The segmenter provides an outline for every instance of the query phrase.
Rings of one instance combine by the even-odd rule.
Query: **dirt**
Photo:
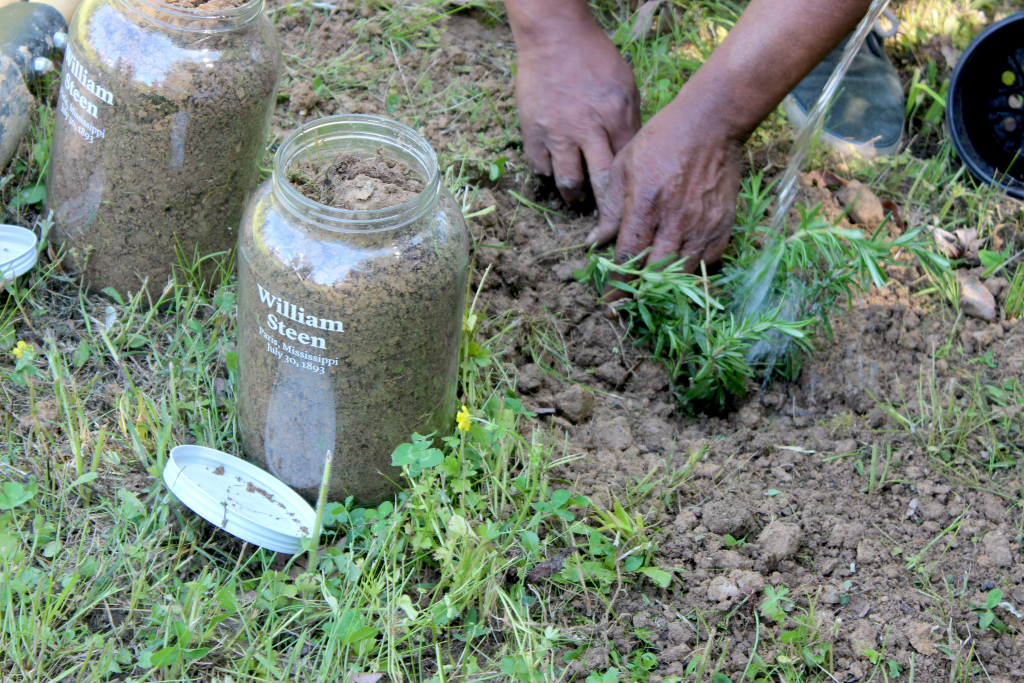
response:
[[[395,206],[414,199],[423,189],[423,182],[411,168],[401,162],[378,155],[369,159],[345,153],[325,163],[314,160],[300,162],[289,175],[289,182],[305,196],[320,204],[337,208],[356,211],[378,210]]]
[[[404,225],[377,232],[340,232],[289,222],[270,204],[269,183],[258,191],[241,233],[239,286],[240,424],[246,453],[313,502],[318,495],[327,450],[334,451],[328,499],[340,501],[351,495],[361,504],[373,504],[393,496],[401,484],[401,469],[390,465],[392,451],[413,433],[440,433],[455,418],[457,362],[468,260],[467,239],[458,211],[447,194],[440,196],[436,207]],[[404,203],[422,191],[422,181],[395,159],[360,158],[342,156],[318,168],[303,160],[303,168],[287,170],[291,180],[302,170],[302,190],[336,205],[365,211]]]
[[[229,10],[234,9],[246,4],[250,0],[160,0],[166,4],[183,9],[191,9],[204,12]]]
[[[221,465],[214,469],[212,473],[215,475],[224,475],[225,473],[225,466]]]
[[[52,241],[65,244],[71,264],[94,291],[112,287],[123,295],[138,291],[147,277],[149,297],[160,295],[179,253],[190,264],[194,257],[229,251],[234,245],[245,199],[257,184],[281,63],[273,27],[264,17],[238,30],[206,34],[202,51],[187,49],[195,35],[184,31],[143,29],[107,5],[85,18],[79,36],[88,36],[88,45],[69,44],[62,77],[65,85],[58,102],[47,197],[56,221]],[[215,264],[208,262],[207,275]]]
[[[655,564],[675,571],[670,588],[635,582],[611,587],[608,622],[579,597],[558,611],[557,624],[569,629],[590,623],[604,638],[571,665],[563,680],[581,680],[612,665],[611,649],[623,655],[647,650],[658,659],[649,681],[686,677],[686,665],[696,658],[722,662],[722,672],[739,681],[759,633],[750,602],[764,602],[764,586],[787,588],[796,605],[789,620],[813,610],[813,631],[834,650],[834,681],[880,680],[864,650],[881,652],[920,682],[948,682],[954,657],[967,662],[971,651],[994,682],[1007,683],[1024,670],[1024,639],[1016,625],[1005,634],[979,629],[975,606],[996,586],[1018,610],[1024,602],[1024,563],[1021,556],[1020,467],[986,468],[983,454],[950,467],[882,410],[879,401],[891,401],[921,419],[920,380],[934,371],[940,406],[961,401],[976,376],[984,385],[1022,378],[1021,326],[1014,320],[959,319],[940,299],[918,294],[927,283],[915,269],[893,269],[891,286],[854,299],[836,321],[834,339],[821,338],[798,381],[758,387],[727,416],[686,416],[675,403],[666,371],[629,342],[624,321],[609,318],[594,292],[572,278],[586,257],[577,246],[593,226],[596,217],[571,215],[547,188],[510,173],[494,184],[482,173],[473,212],[494,205],[497,211],[469,223],[474,242],[473,289],[490,266],[477,306],[491,317],[514,311],[523,333],[504,347],[499,360],[516,366],[519,395],[538,416],[533,423],[565,452],[584,456],[552,472],[560,483],[610,509],[613,495],[634,500],[656,545]],[[400,56],[406,75],[428,66],[431,84],[470,80],[500,108],[512,103],[508,28],[477,22],[478,14],[453,15],[441,26],[437,49]],[[298,14],[279,21],[286,47],[321,57],[354,39],[358,17],[340,11],[328,17]],[[335,97],[306,97],[313,74],[289,85],[300,105],[290,111],[308,118],[336,111],[383,113],[387,91],[349,89]],[[497,136],[495,130],[445,112],[421,121],[426,136],[436,148],[459,159],[468,152],[465,141]],[[893,455],[886,481],[872,494],[862,473],[869,467],[872,447]],[[822,201],[827,216],[838,219],[844,209],[831,191],[806,184],[800,201],[810,207]],[[672,476],[696,448],[708,449],[685,485],[674,486]],[[770,663],[780,654],[762,619],[757,654]],[[542,216],[516,202],[509,189],[568,217]],[[555,552],[530,580],[556,574],[567,555]],[[520,160],[514,142],[507,149],[480,154]],[[1001,312],[1006,287],[989,279]],[[373,82],[401,83],[399,75],[386,73]],[[281,106],[275,126],[292,120]],[[653,486],[639,491],[637,483],[649,476]],[[786,158],[777,153],[772,173]],[[1021,443],[1009,446],[1019,459]]]

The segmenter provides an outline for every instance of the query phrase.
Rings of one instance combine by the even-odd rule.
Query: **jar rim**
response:
[[[338,232],[368,233],[388,230],[403,226],[420,217],[435,204],[440,186],[440,178],[436,154],[426,139],[409,126],[383,116],[356,114],[345,114],[319,118],[296,129],[281,144],[274,155],[272,188],[276,199],[304,221],[310,221],[323,228]],[[413,198],[400,204],[380,209],[351,210],[324,205],[305,196],[288,181],[287,172],[293,160],[314,145],[345,139],[371,141],[377,146],[403,153],[403,157],[410,157],[421,167],[412,169],[423,176],[424,188]]]
[[[121,0],[127,5],[138,5],[159,13],[162,16],[188,21],[213,22],[223,26],[184,26],[163,21],[156,16],[145,15],[148,19],[168,28],[186,31],[213,32],[236,29],[249,23],[262,15],[265,7],[265,0],[248,0],[237,7],[214,10],[204,10],[181,7],[162,0]]]

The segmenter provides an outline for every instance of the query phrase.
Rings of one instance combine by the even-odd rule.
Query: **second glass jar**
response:
[[[340,501],[351,495],[359,505],[373,505],[392,496],[400,487],[400,469],[390,465],[392,451],[416,432],[424,435],[450,428],[455,414],[459,346],[468,269],[468,236],[461,212],[441,181],[436,156],[428,143],[411,128],[381,117],[352,115],[323,118],[290,135],[276,153],[272,177],[257,189],[245,213],[239,235],[238,353],[239,357],[239,420],[245,454],[266,464],[272,473],[311,500],[317,495],[328,449],[333,452],[329,499]],[[422,181],[423,190],[406,202],[386,208],[354,211],[326,206],[306,197],[288,181],[298,165],[311,159],[328,159],[343,153],[359,157],[382,157],[403,163]]]

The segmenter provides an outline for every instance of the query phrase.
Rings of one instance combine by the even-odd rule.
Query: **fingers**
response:
[[[635,186],[625,199],[615,252],[616,263],[622,264],[634,257],[652,244],[657,226],[656,203],[654,197],[643,196]]]
[[[591,246],[599,246],[611,241],[619,232],[619,227],[622,219],[627,192],[626,185],[625,172],[621,164],[617,165],[613,164],[609,171],[605,182],[606,188],[602,199],[599,204],[599,219],[598,224],[588,235],[584,242]]]
[[[571,206],[577,206],[586,198],[583,189],[585,180],[582,157],[579,147],[571,143],[563,143],[551,151],[551,163],[556,185],[563,199]]]
[[[607,135],[604,130],[597,130],[586,138],[582,147],[591,186],[600,216],[606,212],[605,204],[610,182],[610,170],[614,157]]]
[[[543,137],[535,133],[531,134],[523,129],[524,141],[524,153],[528,166],[535,175],[544,176],[550,176],[552,173],[552,163],[550,155],[546,146],[543,142]]]

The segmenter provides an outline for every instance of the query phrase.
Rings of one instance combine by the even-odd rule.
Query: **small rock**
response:
[[[987,327],[985,329],[973,331],[970,333],[976,344],[982,347],[987,347],[994,343],[995,339],[995,335],[992,329]]]
[[[516,386],[521,392],[528,393],[532,393],[543,386],[544,382],[544,375],[542,370],[536,365],[531,363],[526,365],[519,369]]]
[[[732,501],[723,500],[711,502],[704,506],[702,513],[703,525],[707,527],[710,532],[721,535],[729,534],[735,537],[740,537],[749,531],[753,521],[749,510],[744,505],[738,505]]]
[[[914,649],[919,653],[925,655],[934,655],[938,652],[932,640],[933,634],[932,628],[928,623],[910,623],[907,628],[907,636]]]
[[[628,371],[617,357],[601,365],[596,369],[595,374],[598,378],[616,387],[618,387],[625,383],[628,376]]]
[[[883,221],[885,212],[881,202],[871,190],[858,181],[854,180],[836,193],[836,199],[843,207],[849,207],[849,219],[854,223],[864,225],[871,229],[877,228]]]
[[[710,602],[717,603],[734,598],[739,594],[739,587],[729,578],[721,575],[712,579],[707,590],[707,598]]]
[[[602,444],[611,449],[621,451],[625,450],[634,443],[629,423],[626,417],[620,415],[607,422],[599,421],[594,425],[594,435]]]
[[[759,573],[754,571],[737,570],[730,572],[729,577],[736,585],[741,593],[748,593],[751,591],[758,592],[764,589],[765,583],[764,577]]]
[[[982,540],[984,550],[993,564],[999,567],[1010,567],[1013,563],[1012,554],[1008,540],[1004,534],[999,531],[987,533]]]
[[[789,559],[796,555],[800,547],[801,535],[801,528],[796,524],[781,522],[776,520],[770,523],[761,533],[758,540],[764,558],[772,558],[777,561]]]
[[[961,288],[960,305],[964,313],[970,316],[993,322],[996,318],[996,307],[995,300],[991,292],[982,285],[976,277],[967,276],[961,278]]]
[[[583,422],[592,415],[595,401],[592,392],[579,385],[573,385],[568,389],[556,395],[555,400],[556,406],[568,420],[577,424]],[[623,447],[617,449],[622,451],[632,443],[627,422],[625,427],[628,439]],[[615,419],[625,421],[625,417],[621,417]]]

